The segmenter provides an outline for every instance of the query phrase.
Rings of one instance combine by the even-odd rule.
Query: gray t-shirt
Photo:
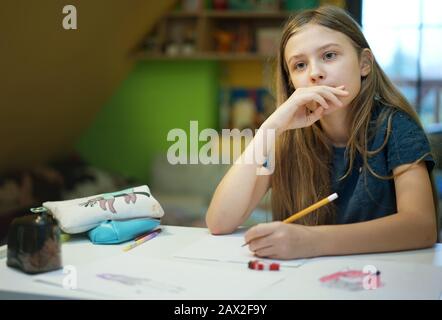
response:
[[[363,165],[362,157],[357,153],[352,171],[344,180],[337,181],[348,169],[345,148],[334,148],[332,167],[332,192],[337,192],[339,196],[335,203],[337,207],[336,224],[345,224],[366,221],[386,216],[397,212],[394,179],[386,180],[379,179],[367,170],[361,169]],[[403,164],[412,163],[430,151],[430,145],[423,129],[411,118],[405,113],[378,104],[374,109],[370,124],[370,128],[374,130],[377,118],[385,112],[393,112],[392,121],[392,131],[385,147],[376,155],[368,158],[368,163],[376,174],[383,176],[388,176],[392,174],[394,168]],[[370,151],[379,149],[385,140],[388,122],[388,117],[382,117],[382,123],[368,144]],[[424,158],[429,172],[433,169],[435,163],[432,157],[429,155]]]

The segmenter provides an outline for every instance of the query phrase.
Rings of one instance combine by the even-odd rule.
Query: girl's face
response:
[[[296,88],[324,85],[334,87],[338,87],[344,85],[350,95],[339,99],[347,106],[359,93],[361,86],[361,77],[368,74],[366,66],[361,64],[356,50],[351,41],[346,35],[342,33],[317,24],[307,24],[289,39],[286,45],[284,54],[286,63],[289,71],[292,84]]]

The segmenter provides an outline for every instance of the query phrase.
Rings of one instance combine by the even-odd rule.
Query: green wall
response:
[[[218,66],[216,62],[206,61],[144,61],[136,64],[133,70],[102,109],[91,126],[80,139],[76,147],[80,154],[91,164],[111,171],[142,180],[149,180],[151,159],[157,152],[165,152],[172,143],[167,141],[167,133],[174,128],[183,128],[189,135],[189,120],[199,120],[199,131],[205,128],[217,128],[217,80]]]

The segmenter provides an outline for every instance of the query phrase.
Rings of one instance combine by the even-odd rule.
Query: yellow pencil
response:
[[[333,193],[333,194],[306,208],[297,213],[296,213],[282,221],[285,223],[290,223],[295,221],[301,218],[315,210],[333,201],[338,198],[338,197],[337,193]]]
[[[325,198],[306,208],[292,215],[284,220],[282,221],[285,223],[290,223],[295,221],[301,218],[315,210],[333,201],[338,198],[338,194],[337,193],[333,193],[333,194]],[[250,243],[248,242],[242,245],[243,246],[247,245]]]

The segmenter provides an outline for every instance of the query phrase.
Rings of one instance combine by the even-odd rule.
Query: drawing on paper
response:
[[[126,286],[135,288],[137,293],[141,293],[147,290],[151,292],[151,290],[155,290],[164,293],[162,292],[177,294],[184,292],[185,288],[163,282],[157,281],[147,278],[133,277],[120,274],[104,273],[102,274],[97,274],[96,276],[107,281],[115,282]]]
[[[365,267],[364,270],[354,270],[348,269],[341,271],[336,272],[322,277],[318,280],[325,286],[331,288],[343,289],[349,291],[374,290],[384,285],[381,282],[380,275],[380,271],[376,270],[365,270]]]

